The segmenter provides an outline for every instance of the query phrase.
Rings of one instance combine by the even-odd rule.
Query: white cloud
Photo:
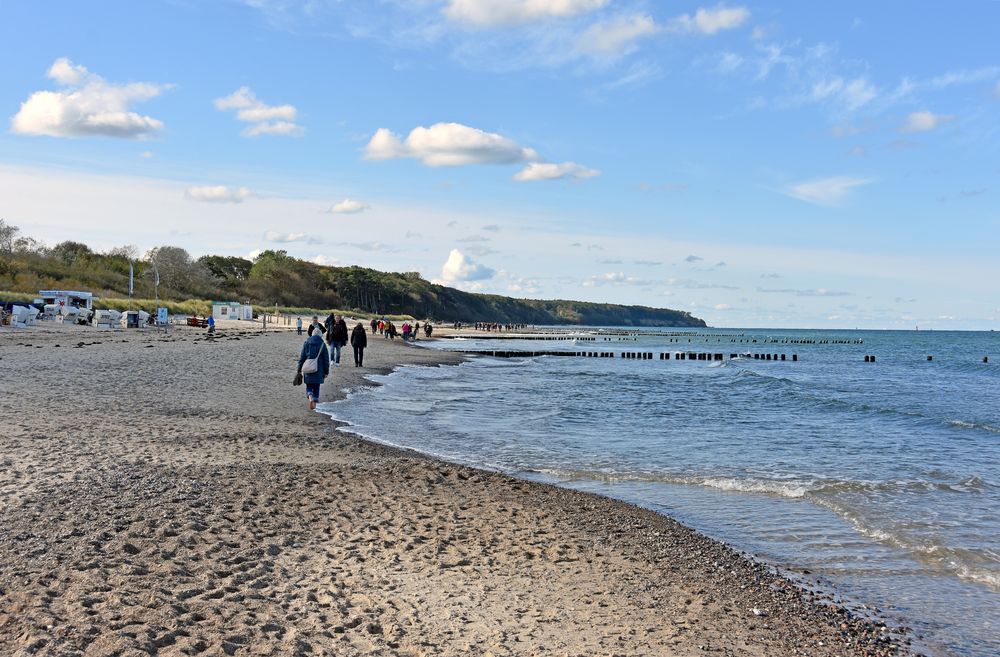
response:
[[[141,152],[140,157],[145,159],[149,159],[154,157],[154,153],[152,151],[146,150],[146,151]]]
[[[267,231],[264,236],[265,241],[280,243],[303,242],[310,244],[321,244],[323,240],[305,233],[282,233],[275,231]]]
[[[295,123],[283,121],[277,121],[275,122],[269,122],[259,123],[249,126],[242,131],[241,135],[247,137],[256,137],[262,135],[291,136],[300,136],[304,133],[304,129]]]
[[[835,206],[845,199],[854,188],[872,183],[872,179],[856,178],[845,176],[835,176],[826,178],[805,181],[788,187],[782,192],[789,196],[808,203],[827,206]]]
[[[606,5],[609,0],[449,0],[443,11],[444,15],[451,20],[478,27],[493,27],[517,25],[545,19],[570,17],[593,11]]]
[[[196,186],[188,188],[186,192],[187,197],[192,200],[207,202],[224,203],[239,203],[252,195],[252,193],[247,187],[231,188],[221,185],[215,186]]]
[[[371,207],[359,201],[346,198],[345,199],[333,205],[330,209],[330,213],[343,214],[354,214],[363,212]]]
[[[638,14],[630,16],[619,16],[607,21],[594,24],[577,38],[577,49],[583,53],[602,55],[619,55],[629,51],[637,39],[656,34],[662,30],[649,15]]]
[[[257,99],[253,91],[244,85],[232,94],[215,100],[214,105],[219,111],[237,110],[236,116],[238,120],[252,124],[242,131],[242,135],[248,137],[254,137],[262,135],[299,136],[304,134],[304,129],[295,123],[297,111],[294,106],[287,104],[275,106],[268,105]]]
[[[901,129],[902,132],[912,133],[921,132],[929,132],[954,119],[954,116],[948,115],[936,115],[929,111],[918,111],[910,113]]]
[[[39,91],[31,94],[11,121],[11,130],[18,134],[64,137],[104,136],[126,138],[139,138],[158,132],[164,126],[160,120],[130,111],[131,105],[159,96],[169,86],[142,82],[119,85],[111,84],[82,66],[74,65],[68,58],[60,58],[54,62],[46,76],[67,89],[60,91]]]
[[[337,259],[324,255],[320,254],[312,258],[309,262],[322,266],[337,266],[341,264]]]
[[[405,158],[416,158],[428,167],[459,166],[471,164],[507,164],[539,160],[538,154],[532,149],[523,147],[503,136],[456,123],[437,123],[428,128],[418,126],[412,130],[404,141],[386,128],[378,129],[366,147],[365,159],[378,160]]]
[[[875,99],[878,95],[878,91],[867,79],[860,77],[850,80],[837,76],[819,81],[813,84],[811,91],[811,99],[815,101],[833,100],[839,102],[849,111],[855,111]]]
[[[609,272],[602,274],[594,275],[583,281],[582,286],[590,288],[606,285],[619,286],[629,285],[634,286],[646,286],[655,284],[655,281],[628,276],[620,272]]]
[[[442,267],[441,274],[441,279],[447,283],[479,281],[491,278],[497,273],[489,267],[473,261],[457,249],[452,249],[447,260]]]
[[[520,182],[561,179],[566,178],[581,179],[594,177],[600,175],[599,171],[570,162],[560,163],[548,163],[530,162],[522,170],[513,175],[513,179]]]
[[[741,26],[750,16],[749,10],[743,7],[730,8],[720,5],[712,9],[699,8],[694,15],[684,14],[674,19],[671,25],[675,30],[685,32],[697,32],[707,35],[712,35],[722,30],[732,29]]]
[[[716,70],[723,73],[730,73],[735,71],[741,67],[744,63],[744,58],[736,53],[726,51],[722,53],[718,59]]]
[[[723,303],[719,303],[714,306],[714,309],[720,311],[731,310],[732,306],[729,304]]]

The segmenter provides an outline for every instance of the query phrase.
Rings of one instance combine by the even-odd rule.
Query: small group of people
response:
[[[526,324],[505,323],[493,322],[475,322],[475,330],[493,332],[522,330],[528,327]]]
[[[306,387],[306,392],[310,410],[314,409],[319,400],[320,387],[329,373],[331,365],[339,367],[341,350],[349,341],[353,349],[355,367],[363,367],[364,350],[367,346],[367,334],[362,323],[358,322],[349,335],[346,322],[342,316],[331,313],[324,322],[320,322],[318,316],[313,316],[307,330],[307,338],[301,349],[297,371]],[[298,335],[302,334],[302,319],[298,318],[296,324]]]

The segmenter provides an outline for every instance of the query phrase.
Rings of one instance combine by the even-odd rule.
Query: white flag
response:
[[[129,295],[131,296],[134,290],[134,286],[133,282],[134,278],[133,262],[134,261],[130,260],[130,264],[129,287]]]
[[[158,269],[154,265],[154,269],[155,285],[157,288],[160,283],[160,278],[158,273]]]

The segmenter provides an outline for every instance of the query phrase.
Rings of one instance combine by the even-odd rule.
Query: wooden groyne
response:
[[[529,358],[545,356],[587,358],[618,358],[628,360],[661,360],[696,361],[725,361],[727,357],[726,353],[703,352],[614,352],[592,351],[565,351],[545,350],[539,351],[517,350],[460,350],[459,353],[500,358]],[[730,353],[728,359],[756,360],[769,361],[788,361],[795,362],[799,360],[797,354],[789,354],[766,353],[742,354]]]

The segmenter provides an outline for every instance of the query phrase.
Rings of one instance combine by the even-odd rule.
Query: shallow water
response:
[[[452,460],[621,498],[667,513],[706,533],[783,567],[820,576],[847,600],[882,607],[924,636],[925,643],[955,654],[982,657],[1000,653],[1000,367],[981,358],[1000,359],[1000,337],[996,333],[748,330],[709,329],[671,336],[640,335],[635,341],[598,335],[597,341],[442,340],[434,349],[652,351],[655,360],[542,357],[510,359],[478,358],[457,367],[407,368],[377,379],[384,384],[321,408],[364,436]],[[660,361],[658,353],[682,351],[725,353],[725,361]],[[797,354],[799,361],[729,360],[730,353]],[[867,354],[876,355],[876,363],[862,362]]]

